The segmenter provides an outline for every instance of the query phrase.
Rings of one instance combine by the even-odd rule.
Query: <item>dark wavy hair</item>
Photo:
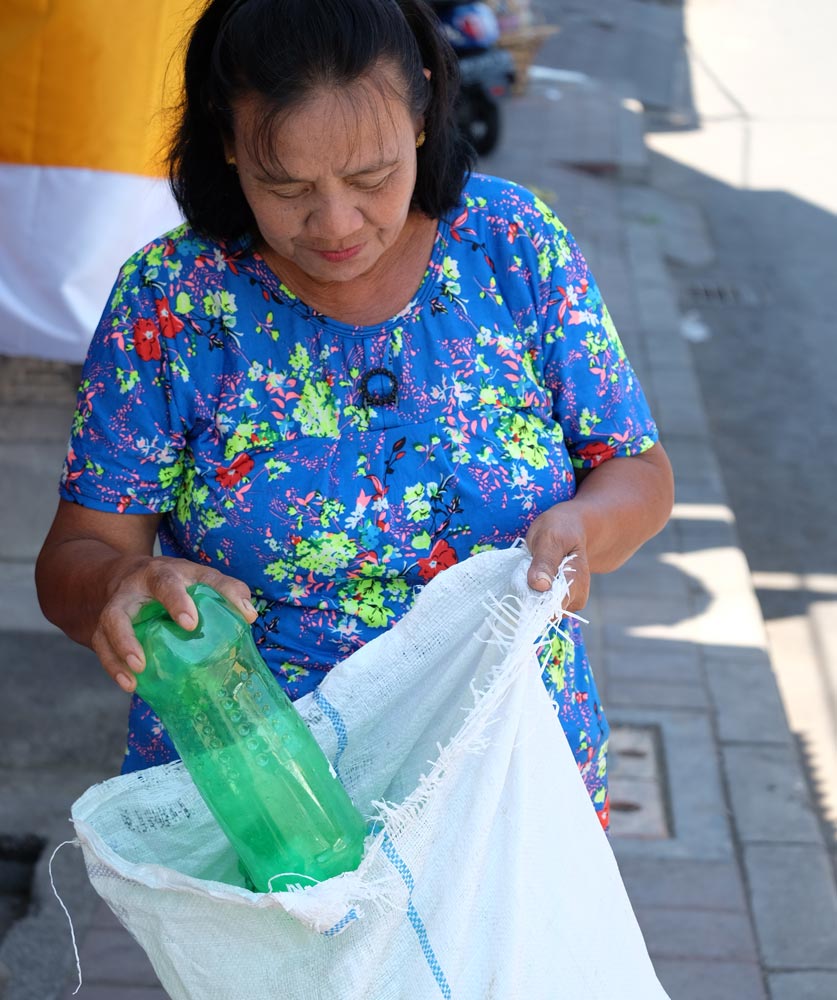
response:
[[[265,112],[261,126],[263,147],[272,127],[317,87],[344,88],[367,75],[380,87],[387,86],[387,73],[375,72],[388,63],[398,69],[398,94],[416,120],[423,116],[426,141],[419,150],[413,206],[434,219],[455,206],[474,161],[473,151],[457,127],[454,108],[459,86],[458,63],[433,11],[421,0],[210,0],[190,34],[185,61],[185,87],[177,127],[168,156],[170,185],[182,212],[194,229],[211,238],[229,240],[258,230],[235,173],[226,163],[225,142],[233,137],[233,101],[245,95],[257,95]],[[423,69],[431,70],[429,82]]]

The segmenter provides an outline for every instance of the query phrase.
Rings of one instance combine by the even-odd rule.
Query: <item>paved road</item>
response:
[[[805,751],[837,851],[837,575],[837,518],[833,517],[837,473],[837,195],[833,167],[837,144],[837,65],[832,50],[837,28],[837,6],[827,0],[689,0],[685,6],[692,93],[700,116],[700,130],[651,134],[647,143],[659,154],[652,169],[656,186],[696,200],[707,221],[718,258],[706,268],[683,273],[684,300],[704,322],[708,339],[693,345],[693,355],[717,449],[719,461],[769,633],[775,665],[791,725]]]
[[[694,205],[702,241],[671,234],[666,246],[670,266],[679,273],[682,311],[690,318],[693,360],[728,496],[768,630],[772,656],[789,721],[807,766],[837,868],[837,519],[833,515],[837,468],[837,218],[837,186],[835,182],[837,63],[830,51],[837,31],[837,7],[829,0],[607,0],[538,0],[543,14],[561,22],[562,32],[538,55],[538,62],[625,83],[628,93],[640,99],[646,110],[646,143],[652,152],[649,182],[653,191]],[[676,37],[675,24],[686,37],[664,54],[659,39]],[[644,216],[652,219],[660,206],[649,203]],[[672,225],[663,211],[660,228]]]

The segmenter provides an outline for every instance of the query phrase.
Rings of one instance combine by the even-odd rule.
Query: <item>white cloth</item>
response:
[[[563,574],[546,596],[526,587],[527,553],[521,548],[481,553],[441,573],[421,592],[412,610],[398,624],[335,668],[316,692],[296,703],[362,813],[376,820],[359,869],[302,891],[259,896],[241,888],[232,851],[179,763],[112,779],[89,790],[73,807],[72,816],[92,883],[147,952],[171,1000],[489,1000],[664,1000],[613,857],[539,673],[535,647],[555,622],[567,592]]]
[[[183,221],[165,180],[141,176],[84,169],[0,164],[0,316],[0,354],[37,357],[57,361],[81,363],[122,264],[135,250]]]

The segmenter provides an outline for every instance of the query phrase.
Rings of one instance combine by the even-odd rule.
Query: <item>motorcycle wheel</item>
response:
[[[487,155],[496,147],[500,136],[500,109],[497,101],[480,88],[465,90],[461,96],[459,118],[461,128],[478,155]]]

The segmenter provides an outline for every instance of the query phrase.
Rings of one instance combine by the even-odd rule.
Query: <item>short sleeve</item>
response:
[[[148,268],[148,248],[124,264],[93,338],[84,365],[60,487],[61,498],[103,511],[138,513],[164,513],[174,508],[186,461],[184,427],[176,408],[172,386],[172,370],[176,363],[167,346],[183,323],[174,315]]]
[[[545,382],[552,395],[554,416],[560,423],[573,465],[578,468],[591,468],[610,458],[640,454],[653,446],[658,439],[658,432],[642,388],[626,354],[597,284],[575,240],[545,204],[537,202],[544,218],[545,238],[539,249],[539,270],[542,306],[540,312]]]

